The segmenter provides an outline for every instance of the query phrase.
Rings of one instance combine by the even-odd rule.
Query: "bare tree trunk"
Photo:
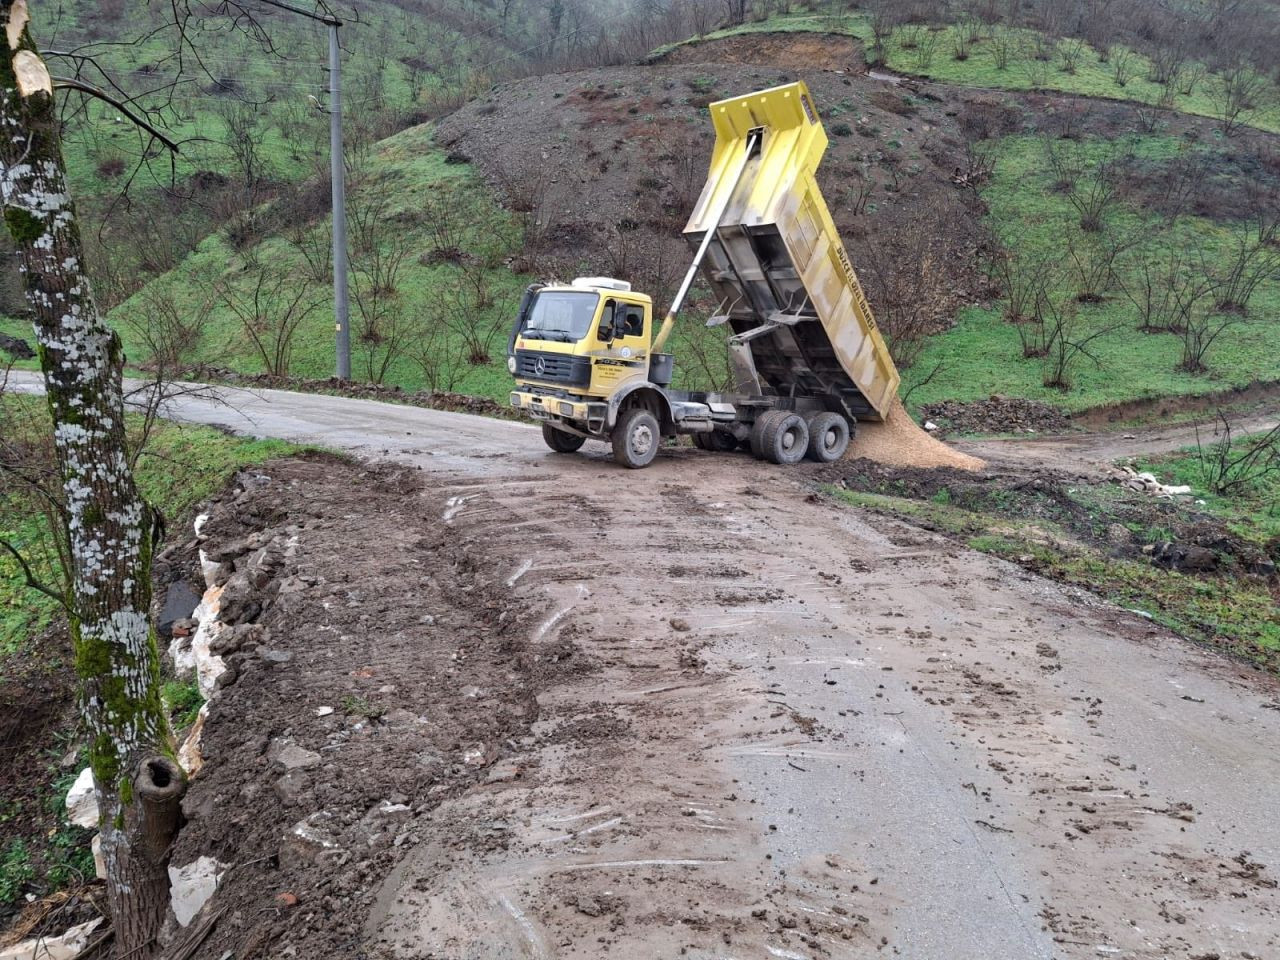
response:
[[[69,196],[51,79],[26,29],[28,15],[25,0],[0,0],[8,50],[0,58],[0,167],[4,219],[21,259],[26,296],[32,310],[65,497],[65,536],[69,549],[71,586],[66,599],[80,690],[80,707],[91,739],[90,754],[101,812],[102,845],[118,956],[136,959],[152,957],[168,904],[167,860],[180,820],[179,802],[185,787],[161,698],[157,644],[149,621],[151,558],[158,522],[134,484],[126,449],[122,381],[123,346],[97,310],[84,269],[84,252],[74,206]]]

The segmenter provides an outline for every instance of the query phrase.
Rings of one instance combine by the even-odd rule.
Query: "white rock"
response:
[[[101,834],[95,834],[91,842],[91,849],[95,865],[95,873],[98,880],[105,880],[107,875],[105,861],[101,848]]]
[[[104,918],[100,917],[71,928],[58,937],[42,937],[23,941],[9,947],[0,950],[0,960],[74,960],[82,954],[87,946],[93,933],[102,923]]]
[[[77,826],[88,828],[97,827],[99,820],[99,812],[93,775],[91,768],[85,768],[79,775],[68,793],[65,801],[69,820]]]
[[[932,432],[936,431],[939,429],[938,425],[930,420],[926,420],[923,424],[923,429],[927,431]]]
[[[316,708],[315,713],[316,717],[324,717],[332,715],[334,712],[334,708],[330,706],[323,706]]]
[[[208,701],[201,706],[196,719],[178,753],[178,759],[180,764],[189,777],[194,777],[203,768],[203,759],[201,751],[201,744],[203,731],[208,715]]]
[[[212,698],[216,691],[216,681],[227,669],[222,658],[211,654],[210,644],[222,629],[222,624],[218,621],[223,586],[208,588],[193,615],[198,623],[198,629],[190,641],[190,650],[198,686],[203,697],[207,700]],[[179,666],[175,660],[175,669]]]
[[[185,928],[215,893],[220,879],[229,867],[210,857],[202,856],[192,863],[180,868],[170,866],[168,870],[171,886],[171,907],[179,924]]]

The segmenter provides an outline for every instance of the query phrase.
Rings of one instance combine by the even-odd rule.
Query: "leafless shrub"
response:
[[[327,220],[315,225],[297,225],[287,230],[284,235],[286,241],[298,254],[304,265],[307,278],[317,285],[329,284],[333,276],[332,262],[333,247],[332,240],[332,223]]]
[[[300,326],[324,302],[310,290],[309,285],[297,283],[287,274],[275,273],[259,267],[250,269],[246,293],[224,279],[215,286],[215,294],[237,319],[242,330],[252,344],[267,373],[277,376],[288,376],[294,340]]]
[[[948,280],[943,261],[945,254],[930,225],[918,223],[904,229],[893,245],[870,244],[863,248],[860,259],[861,271],[868,287],[868,298],[875,306],[877,318],[895,362],[906,369],[915,363],[926,344],[928,335],[936,332],[945,322]]]
[[[435,263],[443,262],[458,263],[463,259],[466,234],[465,214],[454,199],[443,196],[432,196],[422,204],[422,216],[426,227],[428,240],[427,261]]]
[[[1036,90],[1042,89],[1047,85],[1049,73],[1049,62],[1035,55],[1035,46],[1024,47],[1024,54],[1019,58],[1018,65],[1021,72],[1030,88]]]
[[[1055,188],[1062,192],[1078,215],[1080,228],[1088,233],[1096,233],[1103,229],[1107,215],[1119,202],[1129,160],[1123,155],[1112,152],[1091,163],[1082,147],[1059,140],[1045,138],[1044,145],[1046,162],[1055,179]]]
[[[1268,83],[1267,78],[1248,64],[1238,63],[1224,72],[1214,98],[1220,128],[1225,135],[1231,136],[1243,125],[1247,124],[1259,108],[1259,101]]]
[[[915,50],[915,66],[918,71],[924,72],[931,68],[942,34],[938,31],[926,28],[922,34]]]
[[[1110,60],[1113,78],[1118,87],[1126,87],[1130,80],[1135,76],[1137,69],[1137,60],[1132,50],[1123,45],[1114,45],[1110,48]]]
[[[1216,413],[1218,424],[1217,439],[1210,443],[1203,442],[1197,425],[1197,456],[1202,482],[1209,491],[1222,496],[1235,496],[1246,495],[1263,489],[1280,475],[1280,424],[1264,433],[1236,441],[1232,425],[1224,412],[1219,409]]]
[[[1044,332],[1046,350],[1043,362],[1043,385],[1065,391],[1072,389],[1075,371],[1084,360],[1092,361],[1099,369],[1103,366],[1096,344],[1099,339],[1114,330],[1115,326],[1092,326],[1082,317],[1076,302],[1071,300],[1055,302],[1054,298],[1046,296],[1040,300],[1038,313]]]
[[[1072,75],[1076,73],[1079,65],[1088,50],[1088,46],[1083,40],[1076,38],[1068,38],[1058,45],[1057,53],[1061,63],[1062,72]]]
[[[1141,236],[1135,232],[1126,234],[1085,233],[1079,236],[1069,236],[1065,242],[1066,262],[1069,275],[1076,285],[1075,299],[1081,303],[1098,303],[1104,301],[1106,293],[1116,285],[1118,278],[1116,267],[1121,255],[1136,246]]]
[[[1244,317],[1237,313],[1212,311],[1201,306],[1209,297],[1201,297],[1193,308],[1188,310],[1183,319],[1184,326],[1180,333],[1183,349],[1179,369],[1189,373],[1198,374],[1208,372],[1207,357],[1211,348],[1226,331],[1245,322]],[[1203,282],[1212,290],[1212,279],[1207,278]]]
[[[1016,37],[1007,27],[997,27],[992,36],[992,55],[994,64],[997,70],[1003,71],[1007,69],[1014,58],[1018,53],[1019,47]]]
[[[408,359],[421,374],[424,382],[432,392],[455,392],[464,381],[467,371],[467,352],[462,339],[453,336],[449,325],[445,323],[442,312],[433,305],[412,320],[411,332],[405,352]]]
[[[145,364],[164,378],[173,377],[192,360],[201,343],[214,302],[210,293],[197,291],[194,301],[180,301],[171,286],[152,285],[142,291],[140,308],[129,311],[124,321],[134,340],[141,345],[146,355]]]
[[[1037,304],[1049,285],[1053,270],[1046,257],[1029,251],[1018,241],[996,252],[991,261],[992,274],[999,287],[1004,320],[1018,325],[1035,317]]]
[[[513,312],[506,300],[496,301],[492,293],[483,281],[460,272],[444,289],[439,296],[439,306],[443,323],[464,350],[466,362],[472,365],[483,365],[490,362],[495,345],[506,328]]]
[[[1264,282],[1280,276],[1280,252],[1273,246],[1276,224],[1272,221],[1256,227],[1244,226],[1236,229],[1232,238],[1232,246],[1224,258],[1225,267],[1217,271],[1217,309],[1244,315],[1257,288]]]

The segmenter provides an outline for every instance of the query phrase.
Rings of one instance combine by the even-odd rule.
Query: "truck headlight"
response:
[[[568,417],[572,417],[574,412],[574,408],[572,403],[560,402],[559,405],[559,411],[562,416]]]
[[[509,373],[514,374],[516,373],[517,365],[516,360],[514,356],[509,356],[507,360],[507,366]]]

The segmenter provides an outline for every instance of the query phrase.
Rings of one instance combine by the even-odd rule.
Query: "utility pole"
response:
[[[350,380],[351,374],[347,234],[345,202],[345,173],[342,124],[340,54],[338,35],[339,20],[331,17],[328,21],[330,66],[330,120],[332,203],[332,227],[336,345],[336,377],[340,380]]]
[[[345,174],[342,127],[340,52],[338,29],[344,22],[329,14],[313,12],[279,0],[260,0],[265,4],[323,23],[328,27],[329,51],[329,72],[332,214],[336,374],[338,380],[349,380],[351,376],[347,233],[345,201]]]

